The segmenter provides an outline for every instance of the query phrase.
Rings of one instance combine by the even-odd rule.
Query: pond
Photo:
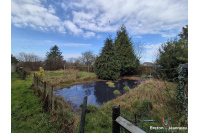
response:
[[[127,92],[127,91],[123,89],[126,85],[130,88],[132,89],[136,87],[141,81],[132,80],[126,79],[122,79],[114,83],[115,87],[109,87],[108,84],[105,83],[108,81],[99,81],[75,85],[70,86],[70,88],[62,88],[54,91],[55,94],[59,96],[63,97],[72,104],[73,107],[75,108],[79,107],[82,102],[83,104],[83,98],[86,96],[88,96],[87,105],[91,104],[99,107],[100,106],[104,103],[109,101],[117,97],[113,92],[115,90],[119,90],[120,93],[123,94]]]

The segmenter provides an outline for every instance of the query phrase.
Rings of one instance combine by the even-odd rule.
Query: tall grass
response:
[[[57,101],[61,100],[62,101],[62,98],[60,98],[56,97],[55,100],[57,103],[55,103],[55,110],[50,112],[45,110],[43,106],[44,106],[43,98],[40,96],[43,92],[39,91],[38,87],[32,86],[31,86],[33,82],[32,80],[32,76],[29,77],[22,81],[18,74],[12,72],[11,77],[11,130],[13,133],[26,132],[33,132],[31,133],[44,132],[75,132],[75,131],[77,127],[79,118],[66,103],[60,102]],[[64,110],[59,109],[58,103],[63,104],[64,108],[63,107]]]
[[[66,69],[66,70],[50,71],[45,71],[45,75],[44,80],[47,81],[52,82],[50,83],[58,86],[61,85],[65,85],[69,86],[73,84],[87,81],[93,81],[97,79],[96,75],[94,73],[90,73],[81,71],[79,71],[76,69]]]
[[[103,133],[112,132],[112,107],[120,105],[121,110],[121,114],[125,116],[130,120],[134,121],[134,114],[137,114],[137,118],[141,120],[144,119],[149,119],[156,120],[156,122],[151,123],[145,122],[147,123],[138,123],[139,126],[144,126],[147,130],[151,126],[161,126],[162,128],[162,118],[171,118],[170,123],[174,126],[180,126],[179,117],[176,108],[175,87],[176,89],[177,84],[168,82],[164,82],[160,80],[159,80],[150,79],[143,82],[137,87],[131,90],[127,93],[114,99],[113,100],[106,103],[104,105],[94,112],[87,114],[86,121],[86,125],[85,129],[87,133],[91,133],[94,132],[99,133]],[[166,84],[167,86],[168,89],[166,89]]]

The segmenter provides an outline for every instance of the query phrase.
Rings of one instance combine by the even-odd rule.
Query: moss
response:
[[[106,85],[107,83],[109,87],[115,87],[114,83],[112,82],[106,82]]]
[[[113,94],[114,93],[116,95],[122,94],[118,91],[120,90],[114,90]]]
[[[130,90],[129,86],[126,85],[123,89],[127,91],[131,91]]]

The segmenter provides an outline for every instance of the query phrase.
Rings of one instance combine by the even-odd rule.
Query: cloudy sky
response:
[[[141,0],[66,0],[11,0],[11,53],[16,56],[21,52],[32,53],[44,58],[47,51],[49,51],[52,46],[57,45],[61,50],[65,59],[72,57],[76,57],[80,56],[82,52],[89,50],[93,51],[94,54],[98,55],[104,44],[104,40],[110,35],[114,38],[116,37],[116,32],[120,25],[125,24],[130,37],[132,37],[132,42],[141,42],[144,44],[145,52],[140,62],[150,61],[154,61],[158,47],[164,42],[172,37],[174,37],[181,32],[182,27],[188,24],[188,1],[186,0]]]

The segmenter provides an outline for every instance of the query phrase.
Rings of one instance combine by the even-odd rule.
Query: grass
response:
[[[169,82],[166,82],[166,83],[168,90],[166,90],[165,82],[158,80],[149,79],[141,83],[138,87],[133,89],[129,92],[110,101],[101,106],[99,109],[89,113],[86,116],[86,121],[85,132],[90,133],[103,133],[112,132],[112,107],[120,105],[121,110],[121,114],[125,116],[130,120],[134,120],[134,116],[135,112],[137,114],[137,118],[141,120],[144,119],[150,120],[148,119],[156,120],[156,122],[151,122],[153,123],[148,122],[144,123],[138,123],[138,125],[143,127],[147,129],[151,126],[155,127],[158,126],[163,127],[162,124],[162,117],[166,118],[164,119],[171,118],[170,122],[172,127],[179,127],[181,123],[181,119],[176,110],[175,87],[176,89],[177,84]],[[185,123],[185,126],[187,126],[187,123]]]
[[[65,70],[49,71],[45,71],[44,78],[45,81],[49,81],[52,84],[56,85],[56,88],[54,89],[58,89],[61,86],[68,86],[68,87],[74,84],[85,82],[88,82],[95,81],[97,78],[95,74],[96,73],[91,73],[75,70],[77,69],[67,69],[64,71]]]
[[[48,112],[44,111],[42,99],[32,88],[33,88],[32,83],[32,76],[30,76],[24,80],[21,79],[17,73],[12,73],[11,76],[11,131],[14,133],[25,132],[23,133],[30,132],[30,133],[47,132],[53,133],[60,132],[66,132],[66,130],[71,131],[75,131],[75,126],[73,126],[77,124],[77,122],[75,122],[73,124],[74,118],[77,118],[75,114],[74,113],[70,111],[69,107],[65,106],[68,111],[69,112],[64,114],[64,118],[61,118],[59,114],[60,112],[57,110],[50,112]]]
[[[115,87],[114,83],[112,82],[106,82],[106,85],[107,83],[109,87]]]

